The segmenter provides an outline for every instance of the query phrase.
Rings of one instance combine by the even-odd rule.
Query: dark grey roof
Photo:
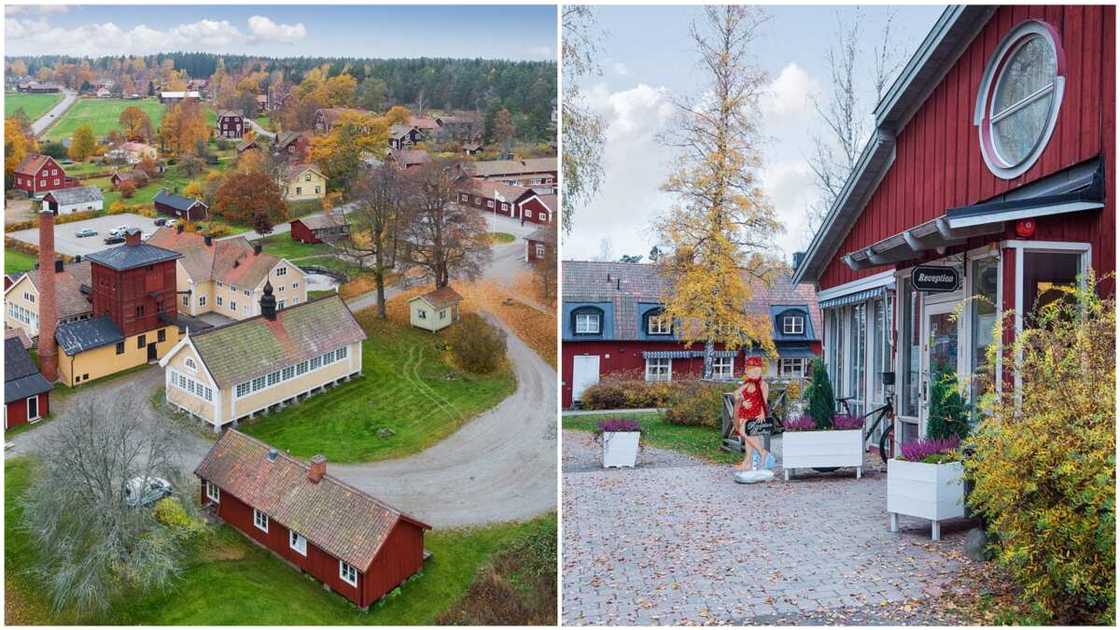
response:
[[[200,204],[207,208],[205,203],[200,200],[185,197],[167,192],[161,189],[154,198],[154,203],[159,203],[174,208],[174,209],[187,211],[196,204]]]
[[[68,355],[73,356],[84,351],[123,341],[125,336],[108,315],[103,315],[92,319],[71,322],[60,324],[56,330],[55,337],[60,349]]]
[[[166,261],[174,260],[183,257],[180,253],[141,242],[137,244],[124,244],[87,255],[86,259],[108,267],[117,271],[121,271]]]
[[[51,191],[47,194],[60,204],[65,205],[80,203],[86,203],[96,201],[101,201],[103,198],[101,189],[96,186],[87,186],[83,187],[77,187],[65,188]]]
[[[5,339],[5,403],[22,399],[52,390],[51,384],[42,376],[34,362],[17,337]]]

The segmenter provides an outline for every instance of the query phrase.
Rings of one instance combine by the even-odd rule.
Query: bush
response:
[[[996,558],[1022,588],[1022,597],[1032,624],[1077,624],[1114,625],[1115,619],[1115,299],[1102,300],[1093,290],[1096,285],[1090,273],[1086,289],[1061,289],[1064,298],[1043,307],[1027,321],[1034,323],[1003,348],[1003,365],[1014,365],[1016,353],[1021,353],[1019,391],[985,392],[981,407],[987,415],[972,433],[974,455],[964,461],[968,476],[975,483],[967,501],[984,518],[995,541]],[[993,343],[987,365],[995,365],[998,351]],[[996,321],[996,339],[1009,320]]]
[[[476,314],[464,314],[460,320],[449,329],[448,343],[458,366],[474,374],[487,374],[493,372],[502,364],[506,351],[506,341],[504,333],[491,325]]]
[[[137,187],[136,183],[131,179],[120,183],[118,187],[121,197],[127,199],[133,197],[136,191]]]
[[[612,409],[660,408],[668,407],[679,384],[671,382],[647,382],[636,374],[623,373],[609,376],[584,390],[580,400],[584,408],[593,410]]]
[[[814,420],[819,430],[824,430],[831,427],[835,406],[835,398],[828,374],[823,361],[819,359],[813,360],[811,381],[806,392],[809,403],[809,414]]]
[[[721,427],[723,410],[723,393],[734,388],[735,384],[717,384],[698,381],[682,382],[674,393],[665,416],[665,421],[673,425]]]
[[[969,430],[969,423],[968,412],[963,398],[960,393],[956,373],[951,371],[943,372],[933,379],[930,389],[929,418],[927,428],[927,436],[933,439],[962,438],[966,437]]]

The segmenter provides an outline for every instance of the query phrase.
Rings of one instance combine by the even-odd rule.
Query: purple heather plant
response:
[[[599,422],[598,429],[598,433],[617,432],[640,432],[641,430],[638,421],[628,418],[609,418]]]
[[[836,430],[843,430],[862,429],[863,425],[863,418],[844,414],[846,415],[838,415],[833,417],[833,428]]]
[[[797,418],[788,420],[784,424],[784,430],[793,432],[804,431],[812,431],[817,429],[814,419],[808,415],[803,415]]]
[[[960,438],[954,435],[947,438],[936,439],[924,438],[901,445],[901,459],[912,462],[922,462],[934,456],[947,454],[958,448],[960,444]]]

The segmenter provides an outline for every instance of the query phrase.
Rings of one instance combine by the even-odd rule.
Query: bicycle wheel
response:
[[[885,465],[889,458],[887,452],[887,448],[891,443],[891,437],[893,436],[894,424],[892,421],[883,432],[879,441],[879,453],[882,461]]]

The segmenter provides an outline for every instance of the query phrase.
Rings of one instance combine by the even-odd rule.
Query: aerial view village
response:
[[[556,7],[232,6],[132,6],[127,16],[109,6],[6,7],[4,263],[5,381],[5,620],[7,624],[556,624],[557,614],[556,468],[557,86]]]

